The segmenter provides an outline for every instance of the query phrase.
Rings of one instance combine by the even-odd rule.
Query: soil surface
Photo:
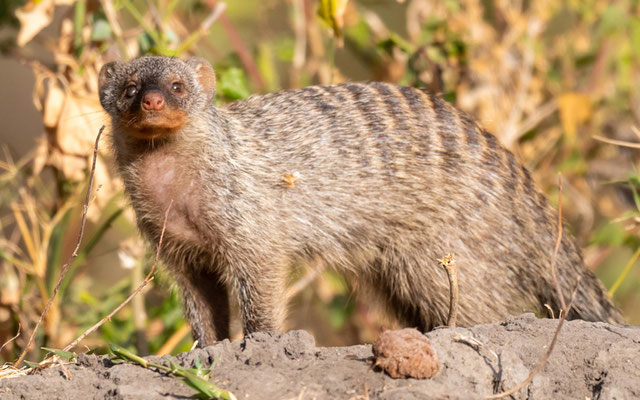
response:
[[[217,359],[211,380],[220,387],[231,391],[240,399],[465,399],[478,398],[512,388],[524,380],[544,355],[557,326],[558,320],[538,319],[531,314],[525,314],[502,323],[482,325],[471,328],[438,329],[426,334],[433,346],[440,362],[440,371],[431,379],[394,379],[372,368],[372,351],[370,345],[328,348],[315,347],[314,338],[304,331],[293,331],[282,334],[259,333],[238,342],[223,341],[214,346],[178,355],[174,360],[192,368],[198,355],[205,366]],[[640,399],[640,327],[569,321],[563,327],[557,344],[544,369],[532,382],[513,397],[519,399]],[[50,368],[33,375],[0,380],[0,399],[187,399],[195,392],[174,378],[133,364],[115,364],[106,357],[80,355],[76,364],[65,365],[72,378],[67,380],[59,367]],[[148,357],[158,363],[159,357]]]

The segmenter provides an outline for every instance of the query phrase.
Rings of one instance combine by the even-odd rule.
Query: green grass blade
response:
[[[634,264],[640,255],[640,246],[635,252],[621,273],[609,291],[610,296],[613,297],[619,287],[622,283],[626,277],[631,268]]]
[[[44,351],[50,352],[60,357],[69,361],[73,360],[77,358],[77,354],[72,352],[68,352],[63,350],[44,347],[41,347],[41,349],[46,350]]]

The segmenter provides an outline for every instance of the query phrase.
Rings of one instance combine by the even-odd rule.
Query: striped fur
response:
[[[368,290],[404,324],[426,330],[446,323],[449,294],[447,276],[436,260],[453,252],[459,269],[460,297],[458,322],[465,326],[497,320],[527,311],[540,311],[544,303],[559,308],[549,266],[557,231],[556,215],[523,166],[493,136],[440,97],[418,90],[378,82],[319,86],[258,96],[221,107],[206,105],[213,93],[203,93],[189,64],[176,59],[147,57],[114,67],[101,83],[101,102],[112,117],[115,157],[137,216],[140,229],[153,244],[158,241],[165,208],[174,201],[162,256],[183,289],[187,313],[200,344],[209,344],[228,335],[230,292],[240,299],[244,332],[281,329],[285,315],[284,285],[289,267],[298,261],[319,258]],[[188,112],[189,120],[181,132],[149,140],[134,138],[121,121],[120,90],[134,72],[141,85],[163,85],[163,69],[182,75],[189,97],[171,101]],[[622,320],[599,281],[584,267],[579,250],[572,238],[565,234],[557,261],[565,297],[579,275],[583,279],[571,318],[617,322]],[[293,186],[282,185],[282,175],[295,173],[298,178]]]

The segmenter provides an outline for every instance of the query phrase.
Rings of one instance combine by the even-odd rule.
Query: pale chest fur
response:
[[[202,243],[202,239],[209,235],[204,230],[199,218],[203,204],[202,188],[194,171],[190,171],[169,151],[158,149],[143,156],[134,162],[131,168],[133,172],[124,180],[127,190],[131,196],[133,205],[142,230],[151,229],[155,231],[162,227],[166,210],[171,206],[166,225],[166,238],[195,243]]]

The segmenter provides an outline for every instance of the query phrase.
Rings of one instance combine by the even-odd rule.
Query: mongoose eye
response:
[[[126,96],[130,98],[135,96],[136,95],[138,91],[136,86],[134,85],[129,85],[125,90]]]
[[[173,91],[178,92],[180,92],[182,89],[182,84],[179,82],[174,82],[171,87]]]

